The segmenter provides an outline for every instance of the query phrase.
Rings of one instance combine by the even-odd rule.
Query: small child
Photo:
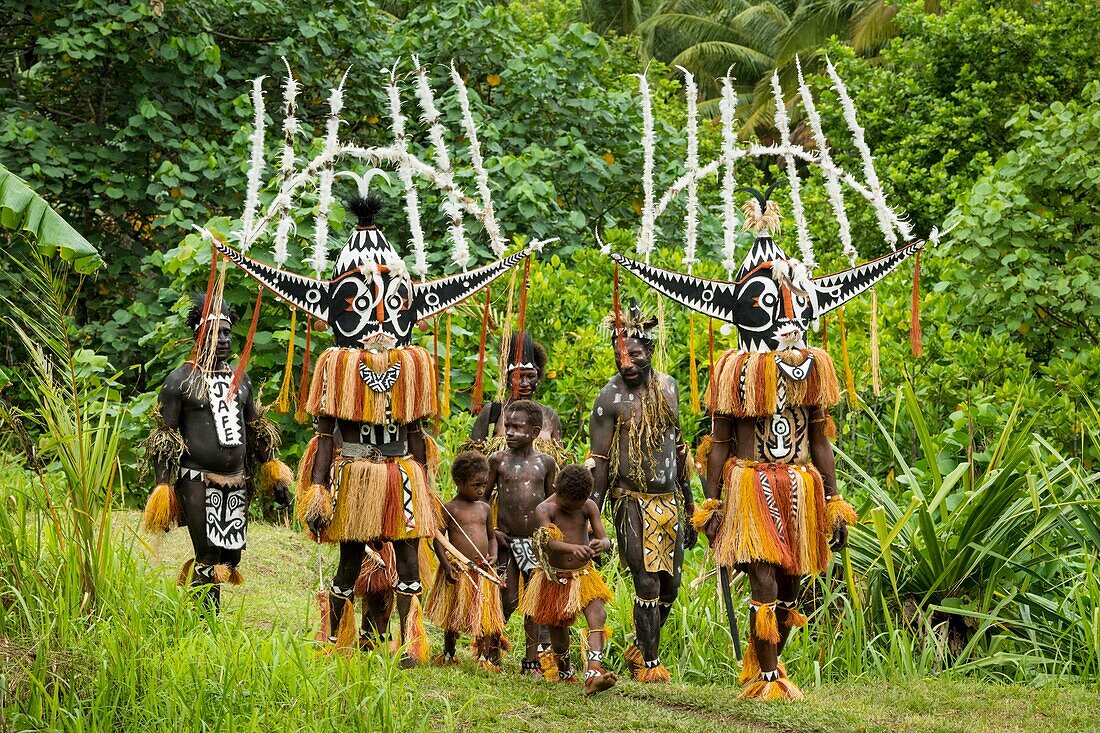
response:
[[[501,605],[500,588],[487,578],[457,565],[455,560],[437,540],[434,545],[439,564],[433,590],[426,606],[427,618],[444,630],[444,649],[435,662],[446,665],[455,664],[456,642],[459,634],[469,634],[482,667],[499,672],[505,622]],[[475,562],[490,568],[496,562],[497,542],[492,526],[490,508],[482,499],[488,481],[488,465],[484,455],[476,451],[465,451],[455,457],[451,471],[457,490],[455,498],[445,504],[445,537],[456,550]]]
[[[575,681],[576,677],[569,651],[569,631],[578,613],[584,613],[587,623],[587,666],[585,674],[585,696],[611,688],[617,680],[617,676],[604,670],[602,664],[605,639],[606,603],[611,600],[611,593],[592,561],[594,557],[610,549],[610,545],[595,502],[591,498],[593,482],[590,472],[581,466],[571,465],[562,469],[555,484],[555,493],[537,507],[536,516],[539,527],[534,537],[540,566],[533,574],[524,592],[521,609],[538,623],[548,627],[561,681]]]
[[[533,445],[543,426],[543,411],[539,405],[529,400],[515,400],[505,407],[504,426],[507,448],[493,453],[489,459],[488,497],[497,494],[498,506],[496,525],[502,563],[500,570],[507,583],[503,596],[504,619],[508,620],[520,604],[519,591],[522,579],[525,583],[537,565],[531,538],[538,525],[535,518],[536,508],[552,493],[557,467],[555,460],[550,455],[534,450]],[[520,672],[525,675],[541,676],[544,670],[539,660],[541,629],[529,618],[524,618],[526,649]]]

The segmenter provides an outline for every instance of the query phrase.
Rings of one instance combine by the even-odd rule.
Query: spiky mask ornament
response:
[[[473,294],[520,262],[531,253],[527,250],[474,270],[428,282],[413,282],[405,263],[377,225],[375,219],[380,207],[380,199],[373,195],[352,199],[348,207],[357,218],[357,226],[337,256],[328,280],[313,279],[283,271],[243,256],[224,243],[214,242],[220,252],[281,298],[331,326],[335,345],[350,348],[391,348],[409,345],[415,324],[440,312]]]
[[[234,248],[205,229],[201,231],[223,255],[274,294],[331,328],[336,347],[359,349],[385,349],[409,346],[415,324],[467,298],[512,268],[546,243],[537,241],[515,254],[504,256],[505,242],[494,213],[489,185],[465,85],[455,67],[450,70],[462,112],[464,131],[477,184],[477,200],[459,189],[426,69],[413,57],[416,92],[434,152],[434,161],[421,160],[409,150],[400,98],[396,65],[389,73],[388,91],[394,138],[389,146],[366,148],[340,142],[338,135],[343,99],[343,82],[329,94],[330,110],[323,151],[303,167],[296,167],[295,140],[301,129],[294,115],[298,88],[290,69],[284,86],[284,142],[277,194],[266,210],[260,210],[258,196],[263,165],[264,113],[262,77],[253,82],[253,102],[256,112],[246,205],[241,230],[233,234],[240,248]],[[334,169],[339,158],[393,166],[403,186],[415,275],[424,278],[428,269],[416,181],[426,182],[444,194],[442,208],[448,217],[453,261],[463,272],[434,280],[413,281],[409,268],[378,225],[381,200],[368,191],[371,179],[380,176],[390,181],[384,170],[372,168],[362,175]],[[317,188],[313,251],[307,260],[315,275],[311,278],[281,269],[288,259],[287,242],[295,226],[293,201],[314,183]],[[345,175],[358,181],[358,196],[347,204],[358,223],[336,258],[327,280],[318,276],[328,269],[328,221],[334,178]],[[500,260],[469,270],[471,256],[463,223],[467,214],[479,220],[493,250]],[[250,247],[267,233],[273,227],[274,267],[246,256]],[[314,209],[312,200],[302,208]]]
[[[739,346],[744,350],[760,352],[805,347],[805,335],[813,321],[868,289],[925,244],[920,242],[904,246],[884,257],[833,275],[813,279],[802,262],[788,256],[771,236],[778,230],[779,207],[758,191],[749,190],[753,197],[745,207],[745,228],[758,235],[731,282],[710,280],[662,269],[613,253],[611,258],[660,293],[700,313],[733,325],[737,329]]]
[[[641,340],[652,347],[653,333],[659,323],[656,318],[644,314],[640,304],[636,299],[631,299],[629,306],[623,311],[609,314],[601,322],[601,327],[616,338],[629,338]]]
[[[654,149],[652,108],[646,77],[640,76],[643,111],[643,222],[637,238],[638,260],[602,248],[612,259],[661,294],[707,316],[731,324],[737,331],[739,349],[755,353],[805,347],[805,334],[815,320],[867,290],[926,244],[913,238],[910,225],[888,206],[846,88],[830,62],[826,67],[843,106],[844,116],[863,161],[864,182],[835,166],[815,105],[799,67],[799,91],[818,150],[812,152],[791,142],[785,101],[777,76],[772,79],[780,144],[767,146],[757,144],[738,147],[735,129],[735,98],[731,79],[725,78],[720,106],[723,137],[722,155],[702,166],[698,159],[696,92],[691,74],[684,70],[688,105],[686,171],[659,200],[655,200],[652,179]],[[839,237],[852,268],[831,275],[812,277],[816,261],[803,209],[797,160],[820,169],[839,227]],[[722,261],[729,275],[729,280],[708,280],[691,274],[696,258],[698,211],[697,187],[701,178],[721,172],[724,236]],[[778,183],[763,193],[747,187],[736,187],[735,162],[743,158],[777,158],[786,171],[801,258],[789,257],[773,238],[780,228],[781,214],[777,203],[769,199]],[[686,189],[687,197],[685,228],[687,274],[649,265],[654,244],[656,218]],[[892,251],[884,257],[858,265],[845,209],[842,182],[874,205],[880,229]],[[752,195],[743,208],[743,228],[756,236],[740,266],[734,273],[737,225],[736,193],[743,191]],[[928,239],[935,242],[940,234],[934,229]]]

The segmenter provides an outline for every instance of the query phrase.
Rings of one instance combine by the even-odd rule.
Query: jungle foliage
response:
[[[230,232],[242,203],[251,112],[247,80],[265,74],[271,110],[286,58],[307,91],[300,112],[309,131],[323,126],[327,90],[351,66],[347,106],[357,114],[343,134],[370,144],[390,135],[377,70],[415,52],[439,81],[453,58],[469,84],[501,219],[514,237],[558,237],[532,267],[528,325],[551,353],[541,398],[560,413],[569,445],[584,455],[588,407],[613,368],[608,339],[596,324],[610,308],[612,267],[595,249],[595,231],[619,252],[630,253],[640,208],[641,128],[636,88],[643,42],[633,28],[603,37],[580,22],[581,5],[553,0],[416,4],[274,0],[6,3],[0,26],[0,165],[21,178],[98,249],[107,265],[82,282],[56,279],[26,234],[6,241],[23,266],[0,267],[0,293],[12,303],[0,332],[6,355],[0,381],[6,420],[28,429],[1,446],[46,460],[51,480],[13,469],[0,530],[4,635],[49,634],[53,646],[32,659],[32,671],[62,717],[63,677],[47,652],[66,653],[89,618],[102,641],[136,618],[154,636],[198,621],[173,591],[101,545],[110,490],[143,500],[134,449],[146,431],[158,384],[189,350],[182,298],[205,284],[211,257],[192,226]],[[826,47],[851,89],[891,200],[909,213],[918,232],[951,230],[939,248],[924,252],[919,295],[925,347],[919,358],[910,353],[911,266],[876,287],[882,390],[871,388],[870,297],[855,300],[810,338],[828,346],[851,389],[837,412],[843,489],[866,514],[844,563],[814,587],[816,618],[790,646],[791,669],[817,682],[868,676],[909,680],[950,670],[998,680],[1096,679],[1099,602],[1095,460],[1100,457],[1100,421],[1089,399],[1100,387],[1097,194],[1100,181],[1100,101],[1097,14],[1089,2],[960,0],[935,8],[899,1],[889,40],[870,58],[857,54],[842,33]],[[692,385],[706,387],[711,324],[653,296],[624,275],[624,291],[665,316],[657,364],[680,382],[682,420],[689,438],[706,431],[706,418],[693,406]],[[468,430],[481,313],[467,304],[422,331],[419,342],[444,354],[449,331],[452,417],[441,425],[449,450]],[[713,652],[727,642],[711,589],[676,611],[673,656],[686,681],[724,681],[730,671]],[[296,339],[296,374],[306,339],[287,330],[287,310],[266,299],[250,367],[262,399],[270,403],[279,387],[289,338]],[[679,175],[685,113],[681,92],[665,64],[654,62],[659,188]],[[823,186],[812,178],[802,192],[827,272],[843,268]],[[656,264],[680,265],[681,225],[675,205],[663,219]],[[309,660],[282,652],[289,636],[263,647],[281,689]],[[884,252],[871,211],[851,212],[856,244],[865,258]],[[700,229],[704,276],[718,276],[716,224],[706,215]],[[248,320],[256,286],[231,271],[226,296]],[[845,129],[827,84],[811,75],[827,131]],[[370,720],[395,721],[382,687],[369,684]],[[509,321],[509,284],[493,287],[493,322]],[[281,415],[291,462],[308,431]],[[720,131],[711,120],[701,125],[701,157],[716,153]],[[841,166],[858,168],[856,153],[839,135],[833,142]],[[746,167],[738,180],[760,186],[778,171]],[[392,242],[408,239],[396,206],[385,227]],[[122,579],[135,575],[148,604],[128,601]],[[101,665],[86,664],[103,695],[114,694]],[[57,345],[45,366],[18,329],[40,345]],[[717,181],[700,186],[705,206],[716,206]],[[441,240],[445,221],[438,212],[424,224]],[[730,347],[731,339],[715,328],[715,349]],[[103,648],[123,656],[133,648],[104,641]],[[828,3],[795,3],[805,14]],[[427,145],[423,128],[414,126],[416,144]],[[188,637],[185,654],[205,643]]]

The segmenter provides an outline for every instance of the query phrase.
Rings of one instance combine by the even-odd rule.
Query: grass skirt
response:
[[[526,616],[531,616],[536,623],[550,627],[570,627],[578,615],[594,600],[611,601],[611,592],[592,562],[581,568],[576,570],[558,570],[550,574],[541,567],[532,572],[530,579],[525,585],[520,605],[521,612]]]
[[[447,580],[441,566],[436,573],[433,589],[425,605],[425,612],[428,619],[444,631],[469,635],[474,639],[502,635],[505,627],[499,586],[480,576],[474,577],[461,572],[457,583],[452,583]]]
[[[728,463],[723,487],[725,508],[714,544],[714,556],[718,564],[728,567],[755,561],[762,561],[781,566],[789,575],[811,575],[823,572],[829,561],[828,535],[833,529],[826,524],[824,490],[821,474],[811,465],[754,462],[737,459]]]
[[[714,367],[714,375],[707,388],[705,400],[708,412],[737,417],[759,417],[777,413],[778,383],[783,380],[786,391],[786,405],[831,407],[840,401],[840,392],[834,364],[828,353],[821,349],[808,348],[769,352],[749,352],[738,350],[728,350],[719,357]],[[812,355],[813,363],[804,379],[798,380],[789,377],[777,364],[777,359],[792,367],[804,364]]]
[[[333,467],[335,500],[331,520],[323,529],[320,539],[325,542],[389,540],[399,540],[434,536],[441,523],[439,504],[431,487],[426,467],[408,457],[375,461],[364,458],[339,458]],[[298,510],[300,519],[313,500],[316,485],[308,484],[317,450],[307,450],[299,470]]]

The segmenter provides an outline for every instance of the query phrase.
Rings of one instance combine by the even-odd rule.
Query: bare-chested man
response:
[[[499,587],[489,579],[459,564],[438,539],[434,546],[440,565],[426,611],[428,618],[445,631],[443,652],[435,661],[445,665],[455,663],[457,637],[463,633],[469,635],[482,666],[493,671],[500,671],[501,641],[504,625]],[[488,483],[488,464],[483,454],[475,451],[465,451],[455,457],[451,470],[456,487],[456,496],[445,504],[445,537],[463,557],[488,569],[496,562],[498,543],[493,528],[489,505],[482,500]]]
[[[504,615],[507,620],[518,606],[520,578],[527,580],[537,564],[531,538],[538,525],[534,515],[537,506],[552,493],[557,469],[556,461],[549,455],[535,450],[532,444],[542,428],[542,411],[537,404],[528,400],[518,400],[509,404],[505,417],[505,434],[507,448],[492,454],[489,459],[488,495],[490,500],[495,492],[498,496],[497,536],[500,548],[500,571],[508,582],[503,594]],[[524,617],[526,652],[521,668],[522,673],[537,676],[541,674],[538,650],[540,630],[530,618]]]
[[[631,572],[635,590],[633,613],[637,641],[624,653],[632,674],[642,682],[668,681],[671,675],[659,658],[660,633],[679,590],[685,545],[694,546],[697,534],[688,520],[694,507],[687,467],[686,446],[682,440],[677,409],[677,385],[670,376],[653,371],[650,331],[656,321],[643,319],[636,302],[628,312],[604,321],[611,329],[618,371],[598,395],[590,419],[591,459],[594,481],[594,499],[601,508],[607,496],[612,496],[619,554]]]
[[[290,469],[274,457],[280,441],[276,429],[266,424],[257,406],[247,374],[234,387],[234,372],[227,361],[232,348],[232,327],[237,315],[225,302],[207,307],[204,295],[195,295],[186,321],[199,340],[201,349],[213,349],[213,362],[205,372],[193,361],[186,362],[168,376],[157,400],[158,425],[146,443],[158,485],[147,502],[143,525],[148,530],[167,530],[181,520],[188,528],[194,551],[192,586],[205,591],[205,600],[217,611],[221,582],[241,583],[238,567],[246,541],[248,503],[255,488],[271,493],[279,504],[290,503],[289,486],[293,477]]]

